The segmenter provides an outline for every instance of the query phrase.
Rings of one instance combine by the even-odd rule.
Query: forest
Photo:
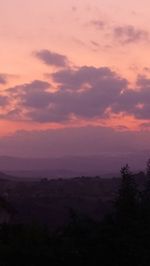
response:
[[[8,223],[1,224],[0,229],[0,265],[4,266],[11,265],[19,266],[58,265],[95,265],[110,266],[108,265],[123,266],[128,265],[145,266],[150,265],[150,160],[148,160],[146,167],[146,171],[143,175],[144,179],[143,184],[138,179],[138,175],[131,172],[128,164],[121,168],[119,183],[118,179],[113,179],[113,183],[118,182],[117,188],[111,199],[111,203],[107,209],[99,219],[95,219],[91,216],[89,216],[83,212],[79,212],[74,208],[70,206],[69,213],[69,218],[67,222],[53,230],[46,224],[34,221],[26,222],[14,220]],[[46,186],[48,181],[44,179],[39,185]],[[83,182],[84,177],[81,178]]]

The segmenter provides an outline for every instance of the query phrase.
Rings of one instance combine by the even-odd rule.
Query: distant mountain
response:
[[[45,176],[50,177],[70,177],[82,175],[92,176],[97,175],[104,175],[108,176],[113,173],[117,174],[120,170],[121,166],[122,166],[128,162],[131,167],[134,171],[144,170],[145,164],[149,156],[149,152],[143,152],[141,153],[134,153],[118,154],[120,153],[112,154],[107,154],[88,156],[71,156],[56,158],[22,158],[2,156],[0,158],[0,170],[6,173],[10,173],[15,176],[16,175],[24,176],[41,177]]]
[[[11,175],[1,172],[0,173],[0,181],[8,181],[13,179],[14,177]]]

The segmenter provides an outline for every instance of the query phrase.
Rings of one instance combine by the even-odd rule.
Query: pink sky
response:
[[[149,132],[150,126],[150,63],[149,59],[150,49],[150,32],[149,25],[150,19],[149,14],[150,4],[148,0],[137,0],[127,1],[113,0],[96,0],[92,2],[88,0],[57,0],[53,1],[45,0],[12,0],[0,0],[0,16],[1,20],[0,29],[1,40],[0,45],[1,62],[0,77],[0,136],[5,137],[21,130],[38,132],[38,130],[46,131],[50,129],[87,127],[88,126],[110,127],[117,131],[134,131]]]
[[[125,3],[116,0],[94,1],[94,4],[87,0],[78,1],[68,0],[57,0],[53,2],[46,0],[33,0],[29,1],[15,0],[11,1],[7,0],[2,0],[0,6],[1,28],[0,26],[1,40],[0,46],[1,52],[1,71],[13,74],[20,75],[22,81],[36,79],[42,76],[43,72],[50,70],[39,63],[31,57],[32,50],[47,49],[58,53],[67,55],[74,64],[79,65],[88,65],[101,66],[106,65],[124,73],[133,76],[133,67],[137,67],[139,72],[144,67],[149,67],[149,62],[147,54],[149,51],[149,40],[142,40],[138,42],[133,42],[128,45],[121,45],[114,37],[112,33],[114,27],[124,27],[130,25],[139,30],[149,31],[149,9],[150,5],[149,1],[125,1]],[[105,24],[103,29],[93,24],[94,21],[101,21]],[[96,43],[100,46],[98,47],[92,43]]]

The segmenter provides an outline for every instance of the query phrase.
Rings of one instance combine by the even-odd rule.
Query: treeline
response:
[[[136,183],[135,176],[130,170],[128,164],[121,169],[121,184],[118,192],[113,202],[113,207],[111,212],[100,222],[96,222],[84,216],[77,214],[74,210],[70,210],[70,221],[68,225],[54,233],[50,233],[47,228],[36,225],[2,225],[0,229],[0,265],[5,266],[11,265],[20,266],[36,266],[41,265],[45,266],[50,265],[79,265],[126,266],[146,266],[150,265],[150,160],[148,160],[146,170],[146,180],[144,189],[140,191]]]

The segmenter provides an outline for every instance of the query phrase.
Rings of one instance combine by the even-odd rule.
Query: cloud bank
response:
[[[52,86],[50,82],[39,80],[35,80],[32,82],[19,85],[12,88],[8,88],[5,95],[0,95],[0,105],[6,108],[6,111],[1,114],[0,118],[12,120],[16,119],[19,120],[25,120],[43,123],[52,122],[60,122],[69,121],[74,118],[91,119],[108,118],[110,113],[118,114],[123,113],[126,115],[132,115],[139,119],[150,119],[150,79],[145,76],[137,76],[136,88],[130,90],[128,80],[123,78],[118,74],[110,69],[111,68],[103,67],[98,68],[91,66],[83,66],[78,68],[69,68],[57,71],[49,75],[49,79],[55,84],[55,91],[50,90]]]

